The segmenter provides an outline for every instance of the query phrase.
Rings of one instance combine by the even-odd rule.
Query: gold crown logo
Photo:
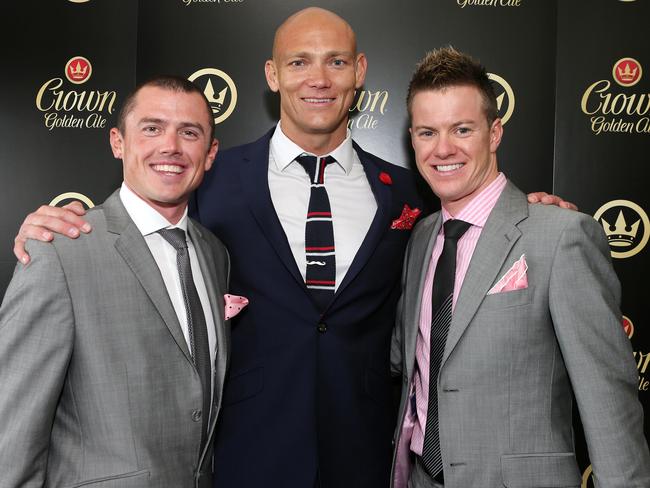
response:
[[[638,67],[634,67],[634,69],[630,68],[630,62],[626,63],[625,62],[625,66],[624,70],[620,65],[617,69],[618,74],[622,82],[630,82],[634,81],[638,71]]]
[[[213,112],[219,111],[224,102],[227,90],[227,87],[220,91],[217,98],[214,97],[215,91],[212,84],[210,79],[208,79],[204,93],[207,99],[210,103],[214,103],[219,105],[219,107],[215,109],[215,107],[212,108]]]
[[[218,69],[209,67],[200,69],[189,76],[188,80],[196,83],[204,88],[203,92],[211,107],[215,124],[219,124],[226,120],[234,111],[237,101],[237,88],[231,77],[226,73]],[[216,93],[213,83],[213,79],[217,87],[226,86]],[[208,80],[203,80],[204,76]]]
[[[75,79],[79,80],[84,78],[87,72],[89,66],[85,66],[82,68],[81,64],[78,60],[76,64],[77,65],[71,65],[70,68],[70,76]]]
[[[610,245],[618,247],[628,247],[634,244],[640,223],[640,219],[630,226],[628,226],[621,210],[620,210],[614,226],[610,225],[602,216],[601,218],[603,227]]]

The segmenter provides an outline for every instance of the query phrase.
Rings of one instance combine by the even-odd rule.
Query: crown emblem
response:
[[[643,71],[640,63],[636,59],[628,57],[620,59],[614,63],[612,70],[612,78],[620,85],[626,87],[630,87],[638,83],[642,76]]]
[[[622,318],[622,324],[624,331],[628,337],[629,338],[631,338],[634,333],[634,326],[631,320],[627,317],[623,315]]]
[[[623,70],[621,66],[617,67],[617,70],[620,80],[627,83],[634,81],[636,77],[638,71],[638,67],[634,67],[632,70],[628,61]]]
[[[226,73],[218,69],[209,67],[200,69],[188,77],[188,80],[194,82],[199,86],[204,86],[203,92],[210,105],[214,118],[215,124],[219,124],[228,118],[234,111],[237,101],[237,88],[231,77]],[[213,79],[219,88],[225,84],[226,86],[216,93],[213,83]],[[203,80],[204,76],[208,80]]]
[[[214,103],[219,105],[219,107],[212,107],[213,112],[218,112],[221,108],[224,102],[226,93],[227,91],[227,87],[220,91],[217,98],[215,98],[215,91],[212,84],[210,79],[208,79],[204,93],[207,99],[210,103]]]
[[[66,63],[64,72],[67,79],[74,84],[81,84],[86,82],[92,75],[92,66],[89,60],[81,56],[75,56]]]
[[[84,78],[87,72],[88,68],[88,66],[83,66],[82,68],[80,61],[77,61],[76,65],[71,65],[69,69],[70,75],[73,79],[80,80]]]
[[[614,226],[610,224],[601,216],[602,225],[610,245],[617,247],[628,247],[634,245],[638,229],[640,223],[640,219],[630,226],[628,226],[622,211],[620,210]]]

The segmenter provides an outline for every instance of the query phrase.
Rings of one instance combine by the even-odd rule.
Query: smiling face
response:
[[[302,11],[289,18],[277,31],[273,51],[273,59],[266,62],[265,71],[268,84],[272,91],[280,93],[282,130],[287,136],[304,149],[319,154],[325,153],[337,147],[345,138],[347,130],[348,112],[353,101],[355,89],[363,85],[366,69],[366,60],[364,54],[357,54],[354,33],[348,24],[335,14],[322,9],[310,8]]]
[[[426,90],[418,92],[413,98],[411,108],[411,139],[418,169],[433,191],[440,199],[442,204],[452,215],[456,214],[497,177],[498,173],[496,151],[501,140],[502,130],[501,121],[497,118],[490,126],[487,121],[482,97],[478,89],[472,86],[460,85],[437,90]]]
[[[205,102],[198,93],[185,93],[146,85],[138,91],[133,107],[125,118],[124,133],[115,128],[111,129],[110,140],[114,156],[123,161],[124,180],[127,186],[146,202],[173,223],[178,222],[185,210],[190,193],[200,184],[204,174],[211,166],[217,152],[218,144],[212,137],[209,115],[206,109]]]

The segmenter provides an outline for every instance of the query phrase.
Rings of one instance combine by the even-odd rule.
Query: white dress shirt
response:
[[[320,157],[331,155],[337,163],[328,165],[325,170],[324,186],[326,187],[332,213],[336,268],[336,290],[340,285],[367,233],[377,210],[377,204],[361,163],[353,147],[349,129],[346,138],[335,150],[328,154],[316,155]],[[274,207],[288,240],[295,260],[304,279],[306,275],[305,236],[306,219],[311,191],[309,177],[303,167],[295,161],[296,157],[306,152],[286,136],[279,122],[270,142],[268,180],[271,197]]]
[[[127,212],[144,238],[159,268],[166,288],[179,322],[189,350],[191,350],[187,316],[182,292],[177,264],[177,252],[174,247],[163,238],[157,231],[164,228],[180,228],[186,232],[189,255],[193,278],[205,316],[213,377],[214,373],[216,352],[216,341],[215,326],[207,291],[194,246],[187,232],[187,209],[179,222],[174,226],[159,213],[133,192],[126,184],[122,183],[120,191],[120,198]]]

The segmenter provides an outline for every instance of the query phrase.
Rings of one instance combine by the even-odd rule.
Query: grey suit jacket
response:
[[[457,300],[437,382],[440,434],[446,488],[579,487],[581,479],[575,457],[572,424],[572,392],[579,410],[598,487],[603,488],[650,488],[650,459],[643,431],[643,412],[637,396],[637,375],[630,344],[623,331],[619,308],[620,286],[613,269],[603,231],[592,217],[545,205],[528,205],[525,195],[508,183],[485,225],[472,258]],[[408,396],[415,365],[415,349],[424,278],[441,221],[439,212],[422,221],[413,233],[404,265],[403,290],[391,355],[394,369],[402,373],[404,385],[396,437],[399,442],[404,416],[410,414]],[[524,253],[528,266],[528,289],[486,295],[489,290]]]
[[[53,245],[36,242],[28,243],[32,260],[28,266],[18,265],[0,310],[0,487],[72,486],[131,487],[194,487],[211,467],[211,448],[200,449],[202,387],[160,272],[142,236],[127,214],[116,192],[87,215],[94,231],[75,240],[56,238]],[[229,260],[225,248],[210,232],[191,221],[187,227],[196,249],[214,317],[218,345],[211,433],[218,413],[229,348],[228,324],[224,320],[223,294],[227,291]]]

